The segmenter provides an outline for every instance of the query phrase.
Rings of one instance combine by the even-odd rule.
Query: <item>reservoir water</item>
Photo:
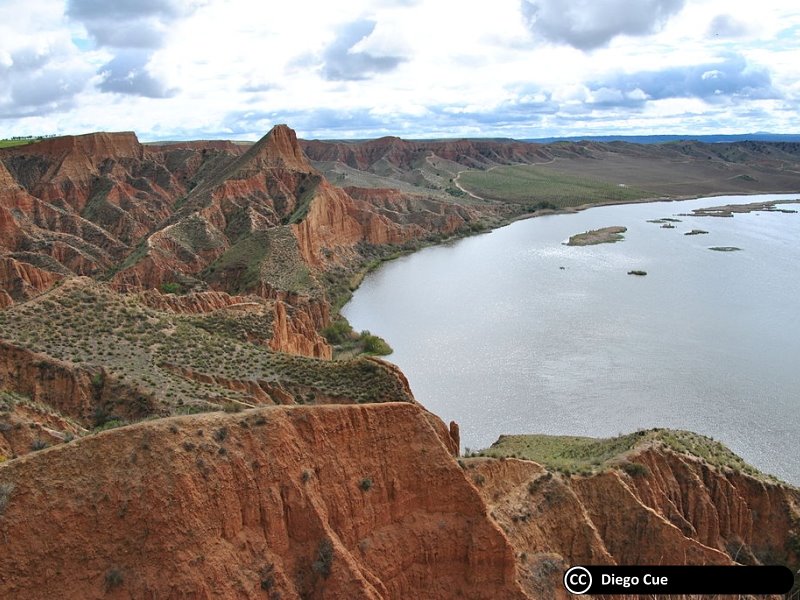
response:
[[[381,334],[395,350],[388,358],[405,372],[417,400],[446,421],[455,420],[461,427],[462,447],[485,448],[502,434],[539,433],[605,437],[652,427],[684,428],[714,437],[758,468],[800,486],[800,213],[754,212],[730,218],[679,216],[696,208],[800,197],[796,194],[705,198],[696,200],[598,207],[575,214],[547,216],[520,221],[492,232],[421,251],[388,263],[367,277],[343,311],[355,329]],[[564,246],[570,235],[615,224],[628,227],[623,242],[583,247]],[[682,219],[671,230],[646,221],[667,217]],[[733,245],[742,251],[718,252],[708,248]],[[684,236],[691,228],[709,231],[707,235]],[[627,275],[630,270],[646,270],[646,277]]]

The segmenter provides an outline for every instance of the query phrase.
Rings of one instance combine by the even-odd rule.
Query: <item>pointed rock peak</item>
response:
[[[257,156],[265,167],[283,167],[298,170],[307,171],[312,170],[298,142],[295,131],[284,124],[274,126],[272,130],[251,148],[250,152]]]

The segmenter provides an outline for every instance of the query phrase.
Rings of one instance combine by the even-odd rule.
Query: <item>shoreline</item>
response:
[[[385,258],[378,259],[363,270],[356,272],[350,280],[358,282],[350,289],[351,295],[358,289],[366,276],[379,268],[383,264],[415,253],[426,248],[444,245],[466,238],[491,232],[507,226],[519,221],[547,216],[575,214],[591,209],[600,207],[655,203],[660,202],[680,202],[705,198],[713,198],[725,196],[738,197],[746,197],[768,195],[784,195],[797,194],[797,201],[800,202],[800,191],[774,191],[770,192],[735,193],[721,192],[710,194],[681,196],[677,197],[654,197],[636,200],[607,201],[585,204],[558,209],[544,209],[530,213],[525,213],[505,219],[499,224],[482,229],[453,235],[438,241],[421,241],[420,246],[406,251],[399,251]],[[349,298],[334,315],[343,318],[340,311],[350,300]]]
[[[454,234],[446,238],[436,241],[430,241],[420,240],[420,246],[406,250],[399,250],[384,258],[373,260],[362,269],[354,273],[350,278],[348,287],[349,295],[331,315],[332,320],[339,319],[347,320],[342,313],[342,309],[348,304],[367,276],[374,271],[378,270],[383,264],[415,253],[429,247],[441,246],[474,236],[489,233],[520,221],[540,217],[559,215],[577,214],[586,210],[602,207],[652,203],[661,202],[680,202],[705,198],[713,198],[726,196],[737,197],[746,197],[768,195],[786,195],[797,194],[797,201],[800,202],[800,191],[776,191],[772,192],[756,192],[741,194],[733,194],[726,192],[719,192],[711,194],[682,196],[673,198],[666,197],[654,197],[636,200],[606,201],[594,203],[590,203],[559,209],[546,209],[518,215],[503,220],[497,225],[461,234]]]
[[[503,222],[484,230],[467,233],[463,235],[455,235],[434,243],[427,243],[414,250],[396,255],[381,262],[362,274],[359,280],[359,285],[353,289],[352,293],[356,292],[367,275],[373,270],[377,270],[383,263],[415,252],[429,246],[438,246],[443,245],[476,235],[493,231],[514,223],[520,220],[533,218],[542,216],[576,214],[592,208],[633,204],[649,204],[655,202],[667,202],[671,203],[713,198],[726,197],[741,199],[740,204],[747,204],[748,199],[758,196],[776,195],[795,196],[777,202],[800,202],[800,191],[776,191],[774,192],[756,192],[745,194],[734,194],[722,192],[673,198],[656,197],[632,201],[612,201],[586,204],[559,210],[549,210],[523,214],[507,219]],[[777,479],[783,485],[796,489],[800,489],[800,482],[795,483],[791,480],[787,480],[785,475],[778,475],[770,470],[766,470],[761,467],[754,467],[768,477]],[[531,435],[544,435],[539,428],[524,432]],[[396,366],[391,355],[379,358]],[[598,434],[589,434],[594,439],[601,439],[605,436]],[[344,318],[341,312],[347,304],[346,302],[337,314]],[[376,329],[372,332],[380,335],[381,331]],[[422,406],[429,410],[424,403],[417,399]],[[431,411],[438,416],[437,412]]]

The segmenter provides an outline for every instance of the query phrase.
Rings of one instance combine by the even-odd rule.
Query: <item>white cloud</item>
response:
[[[68,131],[135,129],[143,139],[177,137],[257,137],[275,122],[287,121],[307,137],[393,134],[420,136],[473,134],[530,137],[584,128],[576,133],[619,128],[668,129],[702,121],[748,130],[786,127],[786,109],[800,98],[797,31],[800,15],[793,2],[731,3],[724,0],[635,0],[533,0],[493,0],[491,4],[440,0],[357,0],[335,3],[312,0],[272,3],[255,0],[126,0],[112,5],[98,0],[7,0],[0,4],[0,120],[8,134]],[[709,35],[713,24],[726,26],[730,35],[744,22],[749,28],[737,38]],[[526,5],[537,8],[535,24]]]

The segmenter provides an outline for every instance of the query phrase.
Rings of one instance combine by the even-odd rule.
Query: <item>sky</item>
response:
[[[492,137],[536,138],[554,136],[748,133],[752,132],[797,133],[800,104],[800,4],[795,0],[517,0],[290,0],[0,0],[0,137],[134,130],[142,141],[190,139],[258,139],[276,123],[286,123],[307,139],[373,138],[388,135],[412,138]]]

